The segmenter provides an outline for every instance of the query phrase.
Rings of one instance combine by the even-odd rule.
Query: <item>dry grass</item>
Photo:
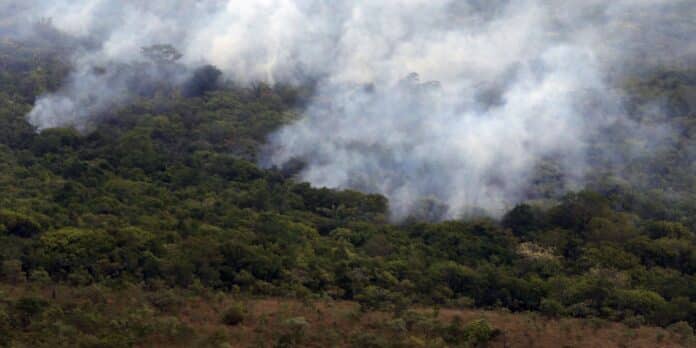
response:
[[[357,337],[368,335],[384,338],[388,342],[414,333],[394,330],[389,326],[395,316],[388,312],[361,312],[359,304],[343,301],[304,301],[276,298],[256,299],[227,294],[205,291],[196,292],[175,292],[175,298],[181,301],[169,312],[156,312],[154,316],[172,316],[192,330],[190,339],[178,342],[168,338],[155,335],[143,339],[141,347],[187,347],[196,346],[219,347],[273,347],[278,342],[289,337],[301,337],[300,347],[353,347]],[[515,313],[467,309],[438,309],[420,308],[416,311],[447,324],[458,316],[464,323],[484,318],[501,332],[488,347],[637,347],[681,347],[680,338],[665,329],[654,327],[630,328],[622,324],[593,319],[547,318],[535,313]],[[5,301],[28,295],[42,297],[55,304],[72,305],[83,303],[99,304],[115,317],[135,308],[151,307],[152,296],[160,296],[161,292],[148,292],[136,287],[116,291],[90,287],[86,288],[11,286],[0,286]],[[235,326],[225,325],[221,319],[225,310],[234,304],[242,303],[247,312],[244,322]],[[427,332],[424,337],[413,338],[410,347],[431,347],[435,344],[428,341]]]
[[[341,301],[330,301],[302,302],[294,300],[276,299],[247,300],[250,318],[238,327],[225,327],[219,324],[221,310],[230,299],[225,299],[215,307],[211,302],[199,301],[190,303],[182,313],[185,321],[199,332],[211,333],[218,331],[225,332],[232,347],[252,347],[271,346],[278,334],[284,330],[283,324],[288,318],[303,317],[309,322],[302,347],[348,347],[352,338],[364,333],[392,335],[383,329],[385,323],[393,319],[392,313],[378,312],[362,313],[356,303]],[[637,348],[680,347],[679,338],[662,328],[644,326],[633,329],[622,324],[590,319],[549,319],[534,313],[510,313],[503,311],[491,311],[464,309],[439,309],[438,319],[448,323],[457,315],[465,322],[484,318],[496,328],[501,330],[502,334],[495,338],[489,347],[633,347]],[[422,313],[432,314],[432,309],[419,309]]]

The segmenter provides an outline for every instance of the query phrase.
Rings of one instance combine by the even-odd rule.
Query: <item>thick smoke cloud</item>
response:
[[[182,86],[196,67],[210,63],[237,82],[301,83],[306,78],[320,81],[317,94],[300,121],[282,129],[271,137],[265,164],[279,166],[299,158],[307,164],[299,176],[316,185],[379,192],[390,198],[394,218],[402,218],[418,208],[422,198],[434,198],[447,204],[443,217],[454,217],[480,207],[494,214],[520,199],[540,158],[556,158],[569,184],[579,183],[584,174],[584,157],[589,135],[614,122],[626,122],[620,92],[613,87],[623,74],[665,66],[677,68],[692,65],[696,54],[693,38],[696,24],[686,13],[696,13],[696,2],[689,0],[584,0],[562,1],[536,0],[427,0],[343,1],[290,0],[220,1],[11,0],[0,8],[0,26],[17,28],[18,18],[27,23],[49,17],[57,29],[86,43],[73,55],[75,70],[61,92],[41,97],[28,117],[39,129],[68,124],[81,126],[103,110],[132,98],[132,77],[118,69],[119,64],[138,64],[140,47],[171,42],[181,51],[183,71],[146,67],[152,80],[163,79]]]

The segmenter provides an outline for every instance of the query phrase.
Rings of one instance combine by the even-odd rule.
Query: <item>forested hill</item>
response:
[[[0,252],[2,291],[19,291],[27,296],[0,298],[0,345],[21,346],[65,345],[126,346],[141,344],[154,335],[165,342],[177,342],[179,330],[148,331],[145,321],[168,316],[167,305],[177,291],[200,290],[245,296],[358,301],[364,311],[385,310],[399,314],[411,306],[468,307],[539,312],[550,317],[599,318],[635,326],[645,324],[676,328],[690,340],[688,325],[696,325],[696,172],[692,162],[696,146],[695,71],[664,71],[625,82],[642,123],[651,124],[657,116],[680,131],[654,151],[639,152],[629,147],[620,168],[608,162],[602,148],[621,149],[622,145],[646,141],[616,129],[597,146],[587,190],[564,193],[550,163],[542,166],[528,203],[515,206],[500,219],[481,218],[429,223],[431,205],[404,222],[390,223],[388,202],[383,196],[318,188],[293,180],[293,168],[266,170],[256,164],[267,134],[300,117],[295,107],[311,94],[309,88],[262,85],[242,87],[229,83],[191,95],[165,85],[97,118],[87,130],[57,128],[36,132],[25,119],[37,95],[57,89],[69,69],[58,52],[9,41],[0,42]],[[102,307],[54,301],[69,289],[87,288],[105,292],[134,287],[148,294],[136,307],[149,311],[147,315],[104,314]],[[481,338],[452,325],[441,341],[453,346]],[[643,101],[657,96],[667,105],[666,112],[653,117],[638,110]],[[427,336],[433,332],[415,330],[413,334]]]

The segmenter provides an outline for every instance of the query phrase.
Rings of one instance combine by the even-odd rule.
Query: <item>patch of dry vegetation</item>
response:
[[[42,287],[28,283],[21,286],[1,286],[0,292],[3,296],[0,320],[16,318],[19,304],[41,303],[39,312],[29,316],[23,330],[13,332],[11,344],[22,346],[69,346],[73,342],[90,342],[99,346],[174,347],[463,347],[471,346],[512,347],[680,347],[693,343],[693,333],[680,327],[669,329],[645,326],[632,327],[599,319],[553,319],[534,313],[512,313],[502,310],[486,310],[435,308],[413,308],[397,312],[367,311],[355,302],[326,300],[297,300],[274,298],[255,298],[200,289],[150,292],[137,287],[127,287],[117,290],[96,286],[78,288],[60,286]],[[50,319],[60,312],[59,321]],[[61,335],[60,332],[71,332],[72,336]]]

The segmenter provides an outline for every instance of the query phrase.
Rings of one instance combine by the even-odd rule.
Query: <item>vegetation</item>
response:
[[[693,342],[693,331],[687,323],[679,322],[667,328],[642,327],[632,328],[622,324],[592,319],[549,319],[533,313],[513,313],[472,309],[444,309],[417,307],[398,313],[386,311],[363,311],[356,303],[326,299],[307,301],[272,298],[254,298],[206,289],[177,289],[165,292],[155,292],[134,286],[117,288],[96,284],[79,288],[67,284],[42,287],[31,283],[19,286],[1,285],[0,322],[0,339],[3,345],[37,347],[259,347],[506,347],[512,346],[557,347],[562,340],[567,346],[675,347]],[[229,308],[240,305],[248,310],[243,322],[232,326],[223,321]],[[163,295],[179,303],[173,307],[161,308],[156,297]]]
[[[691,161],[695,147],[696,116],[686,96],[694,90],[695,72],[661,72],[629,82],[627,89],[636,99],[635,119],[644,123],[656,122],[641,111],[641,100],[659,93],[671,106],[669,114],[659,116],[681,130],[679,137],[653,151],[631,153],[621,165],[626,175],[618,178],[600,148],[643,141],[616,128],[599,142],[591,164],[595,170],[586,190],[558,196],[552,162],[542,165],[528,202],[515,206],[499,220],[480,218],[463,221],[427,222],[412,218],[400,224],[388,223],[388,203],[383,196],[316,188],[292,179],[293,169],[262,169],[256,165],[265,135],[297,117],[294,108],[309,93],[300,87],[218,84],[219,72],[213,67],[201,68],[189,92],[168,88],[101,116],[86,133],[62,127],[37,133],[24,119],[36,96],[57,88],[68,69],[58,53],[2,41],[0,51],[0,157],[0,257],[3,292],[0,302],[0,346],[114,346],[191,344],[211,346],[230,341],[247,327],[272,320],[277,331],[251,335],[265,342],[277,342],[278,346],[304,345],[308,342],[350,342],[357,347],[479,345],[506,336],[487,320],[443,320],[440,313],[428,317],[414,308],[482,308],[521,312],[539,312],[561,323],[568,317],[624,322],[631,329],[646,324],[670,328],[661,339],[691,342],[696,321],[696,178]],[[307,306],[318,301],[327,306],[360,303],[350,316],[378,316],[382,320],[376,327],[358,330],[325,329],[320,340],[307,313],[289,311],[282,321],[266,318],[258,310],[225,300],[213,322],[224,327],[212,333],[190,322],[184,309],[194,301],[215,303],[205,296],[231,296],[257,302],[259,298],[295,299]],[[149,52],[156,59],[175,60],[166,47],[152,47]],[[395,336],[403,338],[403,345],[393,344]]]

